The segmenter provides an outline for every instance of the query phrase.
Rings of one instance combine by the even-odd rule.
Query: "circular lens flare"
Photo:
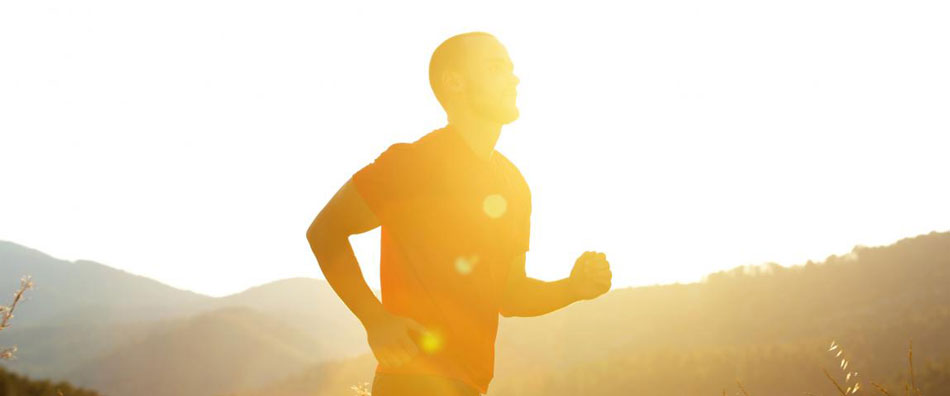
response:
[[[427,331],[422,334],[420,341],[420,346],[423,351],[428,354],[432,354],[442,349],[444,343],[441,336],[433,331]]]
[[[477,263],[479,258],[477,255],[474,255],[469,257],[461,256],[457,257],[455,261],[455,268],[458,273],[462,275],[467,275],[471,273]]]
[[[496,219],[502,217],[505,213],[507,209],[507,202],[504,197],[498,194],[492,194],[485,197],[483,201],[483,211],[489,218]]]

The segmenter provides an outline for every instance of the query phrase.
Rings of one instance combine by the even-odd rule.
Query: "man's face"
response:
[[[466,66],[466,101],[474,113],[484,118],[498,122],[502,124],[507,124],[517,119],[519,115],[519,111],[516,105],[516,87],[519,82],[518,78],[513,74],[513,65],[505,48],[496,39],[489,37],[473,39],[469,47],[469,56]]]

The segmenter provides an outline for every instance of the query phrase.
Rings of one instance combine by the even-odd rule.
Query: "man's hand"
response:
[[[612,275],[605,254],[600,252],[586,251],[576,261],[570,276],[569,281],[570,289],[576,298],[584,300],[592,299],[605,293],[610,289]]]
[[[419,338],[426,333],[425,327],[410,318],[394,315],[384,311],[379,316],[365,326],[367,332],[369,344],[377,360],[382,366],[391,367],[398,367],[408,362],[419,353],[419,348],[414,340]]]

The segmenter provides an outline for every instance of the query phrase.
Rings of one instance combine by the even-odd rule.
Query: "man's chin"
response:
[[[520,113],[517,107],[510,107],[508,108],[496,108],[492,109],[482,108],[481,111],[476,110],[476,113],[485,119],[495,122],[502,125],[508,124],[518,119],[520,115]]]
[[[499,123],[503,125],[508,124],[513,122],[519,118],[520,114],[519,110],[516,108],[505,112],[499,115],[498,119]]]

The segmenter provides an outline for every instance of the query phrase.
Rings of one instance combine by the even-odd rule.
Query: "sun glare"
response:
[[[504,215],[507,209],[507,202],[504,197],[498,194],[492,194],[485,197],[483,201],[483,210],[485,214],[494,219],[499,218]]]

